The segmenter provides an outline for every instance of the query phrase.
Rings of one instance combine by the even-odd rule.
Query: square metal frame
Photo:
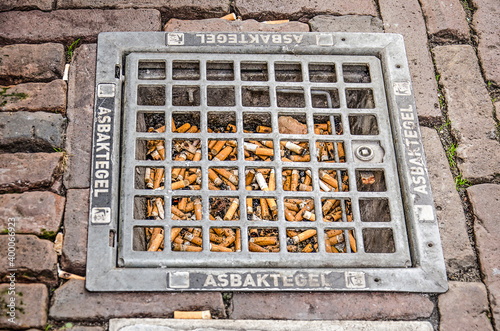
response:
[[[347,33],[229,33],[131,32],[127,33],[100,33],[98,41],[91,188],[88,239],[86,288],[91,291],[201,291],[205,290],[228,291],[263,291],[286,290],[315,291],[386,291],[443,292],[447,290],[447,280],[439,232],[421,138],[415,104],[402,36],[394,34]],[[119,230],[120,186],[122,117],[124,94],[126,56],[135,53],[297,54],[306,55],[352,55],[375,56],[381,61],[397,164],[412,260],[410,265],[400,268],[376,267],[300,268],[296,266],[289,268],[191,268],[159,266],[155,268],[147,267],[124,267],[119,258],[120,237]]]

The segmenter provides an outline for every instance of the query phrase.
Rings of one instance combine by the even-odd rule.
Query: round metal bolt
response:
[[[374,153],[372,148],[367,146],[359,146],[356,150],[356,155],[359,159],[364,161],[368,161],[374,158]]]

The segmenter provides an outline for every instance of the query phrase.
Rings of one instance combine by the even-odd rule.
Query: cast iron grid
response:
[[[246,55],[234,56],[218,54],[134,54],[127,56],[123,146],[122,195],[121,199],[122,221],[120,230],[123,246],[119,256],[124,267],[151,267],[164,265],[174,267],[336,267],[347,266],[398,267],[411,265],[404,218],[396,167],[380,62],[376,57],[358,56],[334,56]],[[141,252],[132,235],[141,236],[143,228],[163,228],[166,244],[171,242],[171,229],[201,229],[202,252],[173,251],[169,243],[159,252]],[[164,168],[165,183],[176,182],[170,176],[174,168],[196,168],[201,170],[201,190],[171,190],[168,184],[157,190],[136,189],[138,172],[143,179],[144,168]],[[245,160],[244,144],[249,141],[273,141],[274,157],[281,154],[280,141],[307,142],[310,152],[310,162],[282,162],[279,156],[268,162]],[[241,231],[241,252],[211,252],[209,228],[229,228]],[[289,222],[285,217],[284,199],[314,199],[316,221]],[[251,252],[248,247],[250,229],[273,229],[278,231],[279,252]],[[202,220],[173,220],[171,210],[172,200],[183,197],[201,197]],[[239,180],[238,190],[215,191],[208,187],[208,168],[236,169]],[[247,197],[261,197],[276,199],[277,221],[256,220],[247,214]],[[210,220],[209,202],[220,197],[238,199],[240,218],[232,221]],[[244,174],[257,169],[273,169],[276,174],[276,191],[247,191]],[[312,191],[283,191],[283,169],[309,170],[312,175]],[[288,252],[287,245],[291,240],[286,231],[316,229],[316,244],[310,253]],[[233,161],[209,161],[208,143],[212,140],[236,141],[238,158]],[[200,161],[176,161],[171,157],[175,142],[200,140],[202,157]],[[278,118],[282,116],[296,116],[308,125],[308,134],[280,134]],[[137,210],[146,209],[139,199],[144,197],[163,199],[165,212],[163,219],[149,220]],[[347,254],[331,254],[324,249],[328,230],[344,230],[344,238],[354,237],[355,243],[336,245]],[[164,117],[165,133],[138,132],[138,117],[156,113]],[[370,217],[371,223],[361,217],[359,201],[376,203],[382,200],[387,203],[385,211],[374,207],[370,212],[390,213],[390,219],[383,219],[385,215]],[[165,160],[144,160],[145,152],[141,145],[162,139],[165,147]],[[339,200],[343,218],[336,222],[327,222],[323,219],[322,206],[329,199]],[[270,115],[271,134],[245,133],[248,114],[254,121]],[[171,127],[176,114],[201,129],[199,133],[174,133]],[[339,191],[322,191],[319,173],[334,169]],[[320,162],[318,147],[322,142],[334,142],[335,162]],[[314,124],[325,117],[343,132],[332,131],[333,135],[316,135]],[[261,101],[265,106],[257,107],[243,95],[252,88],[256,91],[267,91],[268,101]],[[233,120],[236,125],[236,133],[208,133],[209,126],[228,126]],[[357,158],[356,149],[370,147],[375,158],[366,161]],[[360,177],[365,174],[373,174],[378,182],[371,185],[363,185]],[[339,162],[338,142],[345,151],[345,162]],[[210,69],[214,63],[225,64],[223,68]],[[218,92],[214,98],[210,96],[210,90]],[[352,208],[352,215],[348,219],[347,210]],[[347,178],[346,185],[338,178]]]
[[[391,34],[348,33],[270,33],[264,32],[230,33],[133,32],[99,34],[98,45],[87,258],[86,288],[91,291],[265,291],[288,290],[323,291],[388,291],[443,292],[447,290],[446,273],[404,46],[402,36]],[[201,230],[202,241],[197,253],[172,251],[170,234],[172,227]],[[210,197],[239,198],[239,219],[231,221],[208,220]],[[283,199],[313,198],[315,222],[288,222]],[[240,229],[240,245],[229,252],[213,252],[208,240],[211,230],[218,228]],[[169,208],[183,196],[196,197],[202,201],[202,217],[198,220],[174,220]],[[249,196],[277,202],[275,221],[248,219],[245,199]],[[170,190],[171,172],[175,166],[198,168],[201,172],[199,190],[195,180],[188,185],[197,190]],[[275,191],[262,191],[259,184],[249,191],[245,187],[246,170],[264,168],[275,169]],[[218,168],[234,171],[238,176],[237,189],[219,191],[207,186],[207,170]],[[171,161],[172,149],[179,140],[201,141],[201,159],[196,162]],[[231,138],[238,154],[228,161],[214,162],[208,148],[209,140],[225,140]],[[281,162],[281,141],[297,142],[308,148],[309,162]],[[288,252],[288,228],[298,231],[314,228],[316,236],[300,243],[318,243],[317,247],[297,247],[310,253]],[[273,252],[255,253],[250,242],[256,240],[253,228],[266,228],[278,233],[279,247],[261,244]],[[288,175],[296,168],[302,177],[307,169],[312,176],[311,191],[286,191],[288,180],[282,179],[282,170]],[[245,144],[257,142],[272,147],[273,160],[268,163],[244,160]],[[162,190],[145,189],[144,171],[152,167],[165,169]],[[293,135],[279,133],[281,117],[291,117],[305,124],[307,134]],[[161,219],[147,219],[145,203],[150,196],[157,197],[166,211]],[[324,245],[325,231],[342,231],[345,243],[335,246],[341,253],[329,253]],[[149,252],[145,243],[150,233],[146,229],[163,230],[163,251]],[[331,169],[330,175],[342,180],[338,191],[325,192],[318,170]],[[339,202],[334,223],[321,212],[325,196]],[[201,130],[198,134],[171,132],[172,118],[177,126],[193,120]],[[166,160],[153,162],[146,155],[151,143],[159,153],[157,141],[162,141]],[[257,134],[244,132],[256,123],[273,128],[271,133]],[[234,133],[212,133],[207,130],[228,123],[234,124]],[[334,132],[318,136],[314,130],[329,121]],[[332,162],[323,162],[316,157],[327,144]],[[385,189],[366,189],[366,183],[385,183]],[[166,132],[148,132],[148,125],[158,129],[158,117]],[[250,80],[248,73],[261,72],[263,63],[267,68],[267,78],[262,73]],[[190,239],[190,231],[183,233],[183,239]],[[265,219],[262,206],[257,215]],[[285,158],[298,157],[287,152]]]

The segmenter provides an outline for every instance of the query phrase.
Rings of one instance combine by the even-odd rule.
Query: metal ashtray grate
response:
[[[111,33],[99,35],[97,85],[87,287],[91,290],[248,290],[297,289],[318,290],[357,289],[423,291],[444,291],[446,286],[443,259],[402,41],[399,36],[371,34],[175,33]]]

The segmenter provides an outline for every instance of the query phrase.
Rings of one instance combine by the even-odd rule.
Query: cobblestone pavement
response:
[[[500,330],[500,123],[497,115],[500,110],[500,3],[496,0],[333,0],[329,1],[241,0],[164,1],[156,0],[2,0],[0,4],[0,86],[0,144],[0,274],[1,304],[0,329],[42,329],[104,330],[111,317],[172,317],[174,310],[209,309],[215,317],[232,319],[379,320],[430,321],[436,330]],[[85,277],[89,182],[97,34],[103,31],[334,31],[399,33],[404,36],[438,219],[449,281],[449,291],[442,295],[410,293],[234,293],[90,293],[85,290],[83,279],[64,280],[58,276],[58,268]],[[9,322],[6,307],[10,282],[7,259],[8,234],[6,230],[11,217],[16,219],[17,269],[16,288],[19,305],[15,325]],[[233,11],[243,20],[231,22],[218,18]],[[270,25],[261,22],[289,18],[289,23]],[[62,247],[55,237],[59,231],[65,235]],[[62,80],[67,62],[70,66],[68,80]]]

